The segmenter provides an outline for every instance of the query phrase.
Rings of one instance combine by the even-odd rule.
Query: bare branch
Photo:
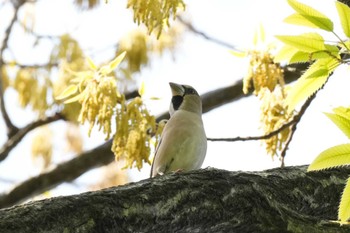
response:
[[[16,187],[8,193],[0,196],[0,208],[8,207],[21,201],[37,195],[62,183],[71,181],[75,179],[90,169],[108,164],[114,160],[114,156],[111,150],[111,140],[102,145],[92,150],[85,152],[71,160],[67,162],[61,164],[51,171],[41,174],[35,177],[29,179],[25,181]]]
[[[8,26],[5,31],[5,35],[2,43],[0,49],[0,71],[4,65],[3,54],[8,45],[9,38],[15,22],[17,21],[18,14],[20,7],[26,2],[22,0],[20,1],[13,1],[14,13],[9,25]],[[10,137],[14,135],[18,131],[17,127],[14,126],[6,110],[4,98],[4,92],[2,80],[2,72],[0,72],[0,107],[1,113],[2,115],[7,128],[7,136]]]
[[[208,35],[205,33],[197,29],[190,23],[184,20],[182,17],[178,16],[177,17],[177,18],[181,23],[187,27],[187,29],[196,34],[199,35],[205,39],[212,42],[228,48],[234,50],[238,51],[238,49],[234,46],[228,43],[213,37]]]
[[[291,127],[292,125],[292,131],[291,135],[293,134],[296,128],[296,125],[299,123],[302,116],[311,103],[314,98],[315,98],[316,94],[315,92],[313,95],[309,97],[302,107],[298,114],[294,116],[292,120],[284,124],[279,128],[265,135],[259,136],[238,137],[230,138],[207,138],[207,140],[212,141],[225,141],[229,142],[238,141],[244,141],[261,140],[268,139],[278,134],[285,129]],[[285,150],[283,150],[281,155],[283,158],[285,154]]]
[[[24,68],[30,68],[37,69],[51,67],[56,67],[60,64],[56,63],[52,63],[36,64],[21,64],[17,63],[13,64],[11,62],[11,64],[7,62],[6,63],[4,60],[3,65],[11,65],[11,66],[13,65],[23,69]]]
[[[284,160],[284,159],[290,143],[292,139],[297,128],[297,125],[300,121],[302,117],[305,113],[307,109],[315,98],[317,93],[322,89],[325,84],[319,90],[314,93],[305,101],[297,115],[294,116],[292,120],[284,124],[279,128],[265,135],[259,136],[240,137],[230,138],[207,138],[207,140],[212,141],[225,141],[227,142],[240,141],[261,140],[268,139],[278,134],[285,129],[289,127],[291,127],[291,132],[281,152],[281,167],[285,167]]]
[[[56,113],[56,114],[50,117],[46,117],[45,119],[40,119],[31,123],[24,127],[17,130],[15,134],[10,137],[2,147],[0,150],[0,161],[2,161],[7,158],[7,157],[11,150],[17,146],[17,145],[24,137],[26,135],[35,128],[60,120],[65,118],[59,113]]]
[[[268,139],[278,134],[285,129],[295,124],[296,120],[296,118],[295,116],[292,120],[284,124],[279,128],[265,135],[259,136],[238,137],[230,138],[207,138],[207,140],[212,141],[224,141],[228,142],[239,141],[244,141],[261,140]]]
[[[285,166],[284,161],[285,155],[286,157],[286,152],[297,128],[297,125],[300,121],[302,117],[313,100],[315,99],[316,95],[320,89],[317,91],[308,98],[302,106],[299,112],[293,119],[294,120],[295,120],[294,124],[292,125],[291,132],[288,139],[285,144],[283,149],[281,152],[281,167],[283,167]]]

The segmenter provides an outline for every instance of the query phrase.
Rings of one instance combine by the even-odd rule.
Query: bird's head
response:
[[[172,115],[178,110],[182,110],[192,112],[199,114],[202,114],[202,103],[199,95],[196,90],[192,87],[188,85],[183,85],[170,82],[169,84],[171,88],[172,94],[172,98],[170,106],[170,115]]]

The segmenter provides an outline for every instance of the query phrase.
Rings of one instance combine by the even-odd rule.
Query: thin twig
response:
[[[10,137],[2,147],[0,150],[0,161],[2,161],[7,158],[7,157],[11,150],[17,146],[17,145],[24,137],[26,135],[31,131],[36,128],[40,126],[44,125],[60,120],[64,119],[64,118],[60,113],[56,113],[55,115],[38,120],[33,122],[22,128],[18,129],[16,133]]]
[[[3,65],[13,65],[22,69],[30,68],[35,69],[45,68],[50,67],[48,68],[52,67],[56,67],[60,64],[56,63],[52,63],[38,64],[22,64],[16,63],[14,64],[3,61]]]
[[[276,135],[285,129],[289,127],[295,123],[296,122],[296,118],[294,117],[292,120],[284,124],[279,128],[265,135],[259,136],[238,137],[232,138],[207,138],[208,141],[224,141],[228,142],[239,141],[244,141],[261,140],[268,139]]]
[[[25,2],[26,1],[18,1],[16,5],[15,2],[13,6],[14,8],[14,12],[12,20],[11,20],[9,25],[5,31],[5,33],[3,41],[0,48],[0,71],[4,65],[3,54],[8,45],[9,38],[15,22],[17,21],[19,9]],[[2,72],[0,72],[0,107],[1,113],[7,128],[7,136],[10,137],[17,133],[18,129],[18,128],[14,126],[7,112],[5,105],[4,96],[4,92],[2,80]]]
[[[322,89],[323,87],[322,85],[322,88],[321,88],[309,97],[302,106],[300,110],[297,115],[294,116],[292,120],[284,124],[279,128],[265,135],[259,136],[240,137],[230,138],[207,138],[208,141],[224,141],[228,142],[239,141],[244,141],[261,140],[268,139],[278,134],[285,129],[289,127],[291,127],[291,132],[286,142],[282,151],[281,152],[281,166],[283,169],[284,165],[284,159],[286,155],[286,152],[292,139],[297,128],[297,125],[300,121],[302,117],[305,113],[307,109],[315,98],[318,91]]]
[[[302,106],[299,112],[293,119],[294,120],[295,118],[295,123],[292,125],[291,132],[287,141],[286,142],[284,147],[282,151],[281,152],[281,167],[284,167],[284,159],[286,155],[286,152],[292,139],[297,128],[297,125],[300,121],[302,117],[311,103],[315,98],[318,91],[322,89],[323,87],[321,88],[310,96],[305,102]]]
[[[177,15],[177,19],[184,25],[192,32],[203,37],[205,39],[211,41],[215,43],[233,50],[239,51],[236,47],[226,42],[213,37],[197,29],[190,23],[184,20],[182,17],[178,16]]]

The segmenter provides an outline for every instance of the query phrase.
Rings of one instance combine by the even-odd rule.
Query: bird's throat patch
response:
[[[178,110],[183,101],[183,96],[177,95],[175,96],[173,96],[171,102],[172,100],[172,103],[174,110]]]

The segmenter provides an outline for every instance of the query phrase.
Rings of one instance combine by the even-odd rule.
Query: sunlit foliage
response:
[[[50,164],[52,159],[53,147],[53,133],[51,129],[47,126],[42,126],[44,127],[39,128],[36,133],[33,139],[31,147],[31,151],[32,157],[34,162],[38,163],[41,167],[43,169],[47,168]]]
[[[265,35],[263,27],[261,25],[260,30],[257,30],[253,41],[254,47],[244,52],[239,52],[233,51],[232,54],[241,57],[248,57],[249,61],[248,73],[243,80],[243,91],[246,95],[253,88],[253,94],[257,96],[261,101],[260,112],[260,127],[265,135],[279,129],[282,125],[290,120],[294,116],[295,112],[291,113],[286,112],[288,107],[286,103],[287,92],[285,86],[283,70],[279,63],[274,63],[274,47],[270,45],[265,45]],[[285,144],[289,137],[291,132],[291,128],[286,128],[275,135],[265,140],[264,141],[267,153],[272,156],[279,156],[279,152],[283,150]]]
[[[50,79],[45,75],[46,72],[42,73],[40,70],[28,68],[24,68],[19,70],[18,70],[12,86],[18,93],[18,98],[20,106],[24,108],[24,107],[31,106],[32,110],[38,112],[40,117],[44,116],[46,111],[49,107],[48,98],[48,89],[52,87]],[[33,95],[33,92],[37,94]]]
[[[133,167],[134,163],[138,169],[142,168],[143,162],[150,163],[149,158],[151,150],[151,143],[152,135],[156,133],[156,124],[155,117],[149,113],[141,98],[137,97],[128,103],[121,103],[117,109],[116,124],[117,131],[113,141],[112,150],[115,154],[117,160],[123,159],[127,162],[125,167]]]
[[[128,0],[128,4],[127,7],[133,9],[134,13],[134,21],[138,23],[138,24],[143,23],[148,28],[148,32],[151,33],[155,31],[158,39],[162,32],[162,31],[165,26],[169,26],[170,23],[169,18],[175,19],[179,9],[185,9],[185,3],[181,0]]]
[[[319,33],[315,32],[305,33],[297,36],[291,35],[276,36],[286,45],[277,56],[279,60],[284,60],[289,63],[298,62],[311,62],[310,66],[293,87],[287,99],[288,109],[290,113],[298,104],[309,97],[325,85],[330,76],[337,67],[341,64],[349,65],[349,61],[341,55],[350,53],[349,45],[350,37],[350,8],[346,5],[337,1],[335,3],[338,13],[343,31],[346,36],[346,39],[340,39],[339,33],[335,31],[333,21],[325,15],[309,6],[294,0],[288,0],[289,5],[296,11],[284,20],[288,23],[319,29],[331,34],[336,38],[334,42],[325,41]],[[346,165],[350,165],[350,144],[342,144],[327,149],[320,154],[311,164],[308,170],[311,171]],[[335,112],[326,114],[342,131],[346,136],[350,137],[350,112],[349,108],[339,107],[332,110]],[[350,216],[350,180],[349,178],[343,192],[339,207],[338,217],[343,223],[349,220]]]

